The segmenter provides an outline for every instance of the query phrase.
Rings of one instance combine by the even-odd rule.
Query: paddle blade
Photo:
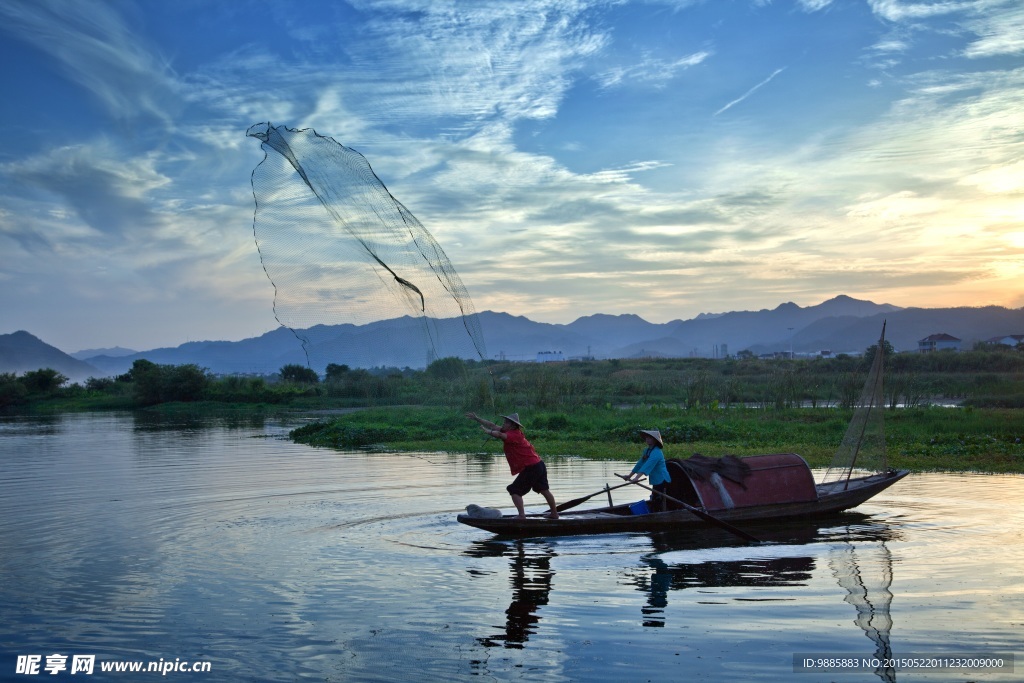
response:
[[[563,503],[556,506],[556,511],[560,512],[577,506],[582,503],[588,500],[597,493],[579,498],[574,499]]]
[[[608,492],[622,487],[629,484],[620,484],[615,486],[606,488],[583,497],[573,499],[556,506],[556,511],[560,512],[576,506],[599,494]]]

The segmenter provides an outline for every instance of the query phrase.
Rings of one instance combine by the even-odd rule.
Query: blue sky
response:
[[[66,351],[118,345],[142,349],[207,339],[239,340],[274,329],[273,294],[253,242],[251,173],[264,152],[245,132],[254,123],[309,127],[363,153],[384,183],[441,243],[480,310],[499,310],[551,323],[596,313],[635,313],[655,323],[703,313],[772,308],[788,300],[806,307],[840,294],[903,306],[1024,305],[1024,5],[1017,0],[674,0],[654,1],[526,0],[390,0],[349,2],[0,0],[0,118],[8,131],[0,158],[0,333],[27,330]]]

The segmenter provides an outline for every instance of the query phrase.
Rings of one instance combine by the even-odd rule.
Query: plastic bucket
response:
[[[649,513],[649,509],[646,500],[642,500],[637,502],[636,502],[629,505],[630,510],[632,515],[644,515]]]

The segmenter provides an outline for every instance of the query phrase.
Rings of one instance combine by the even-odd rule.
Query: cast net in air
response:
[[[260,140],[266,156],[251,174],[256,205],[253,231],[264,269],[274,287],[274,316],[300,339],[308,367],[322,373],[328,363],[366,368],[378,367],[421,368],[439,358],[484,359],[485,351],[482,332],[468,292],[439,243],[387,189],[361,154],[310,129],[299,130],[263,123],[251,126],[246,135]]]

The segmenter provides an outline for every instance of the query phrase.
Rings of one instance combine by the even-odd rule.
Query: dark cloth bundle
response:
[[[712,474],[717,473],[720,477],[728,479],[745,488],[744,481],[750,473],[750,468],[743,460],[732,455],[727,455],[720,458],[713,458],[697,453],[684,460],[671,458],[668,462],[683,469],[689,476],[703,481],[708,479]]]

